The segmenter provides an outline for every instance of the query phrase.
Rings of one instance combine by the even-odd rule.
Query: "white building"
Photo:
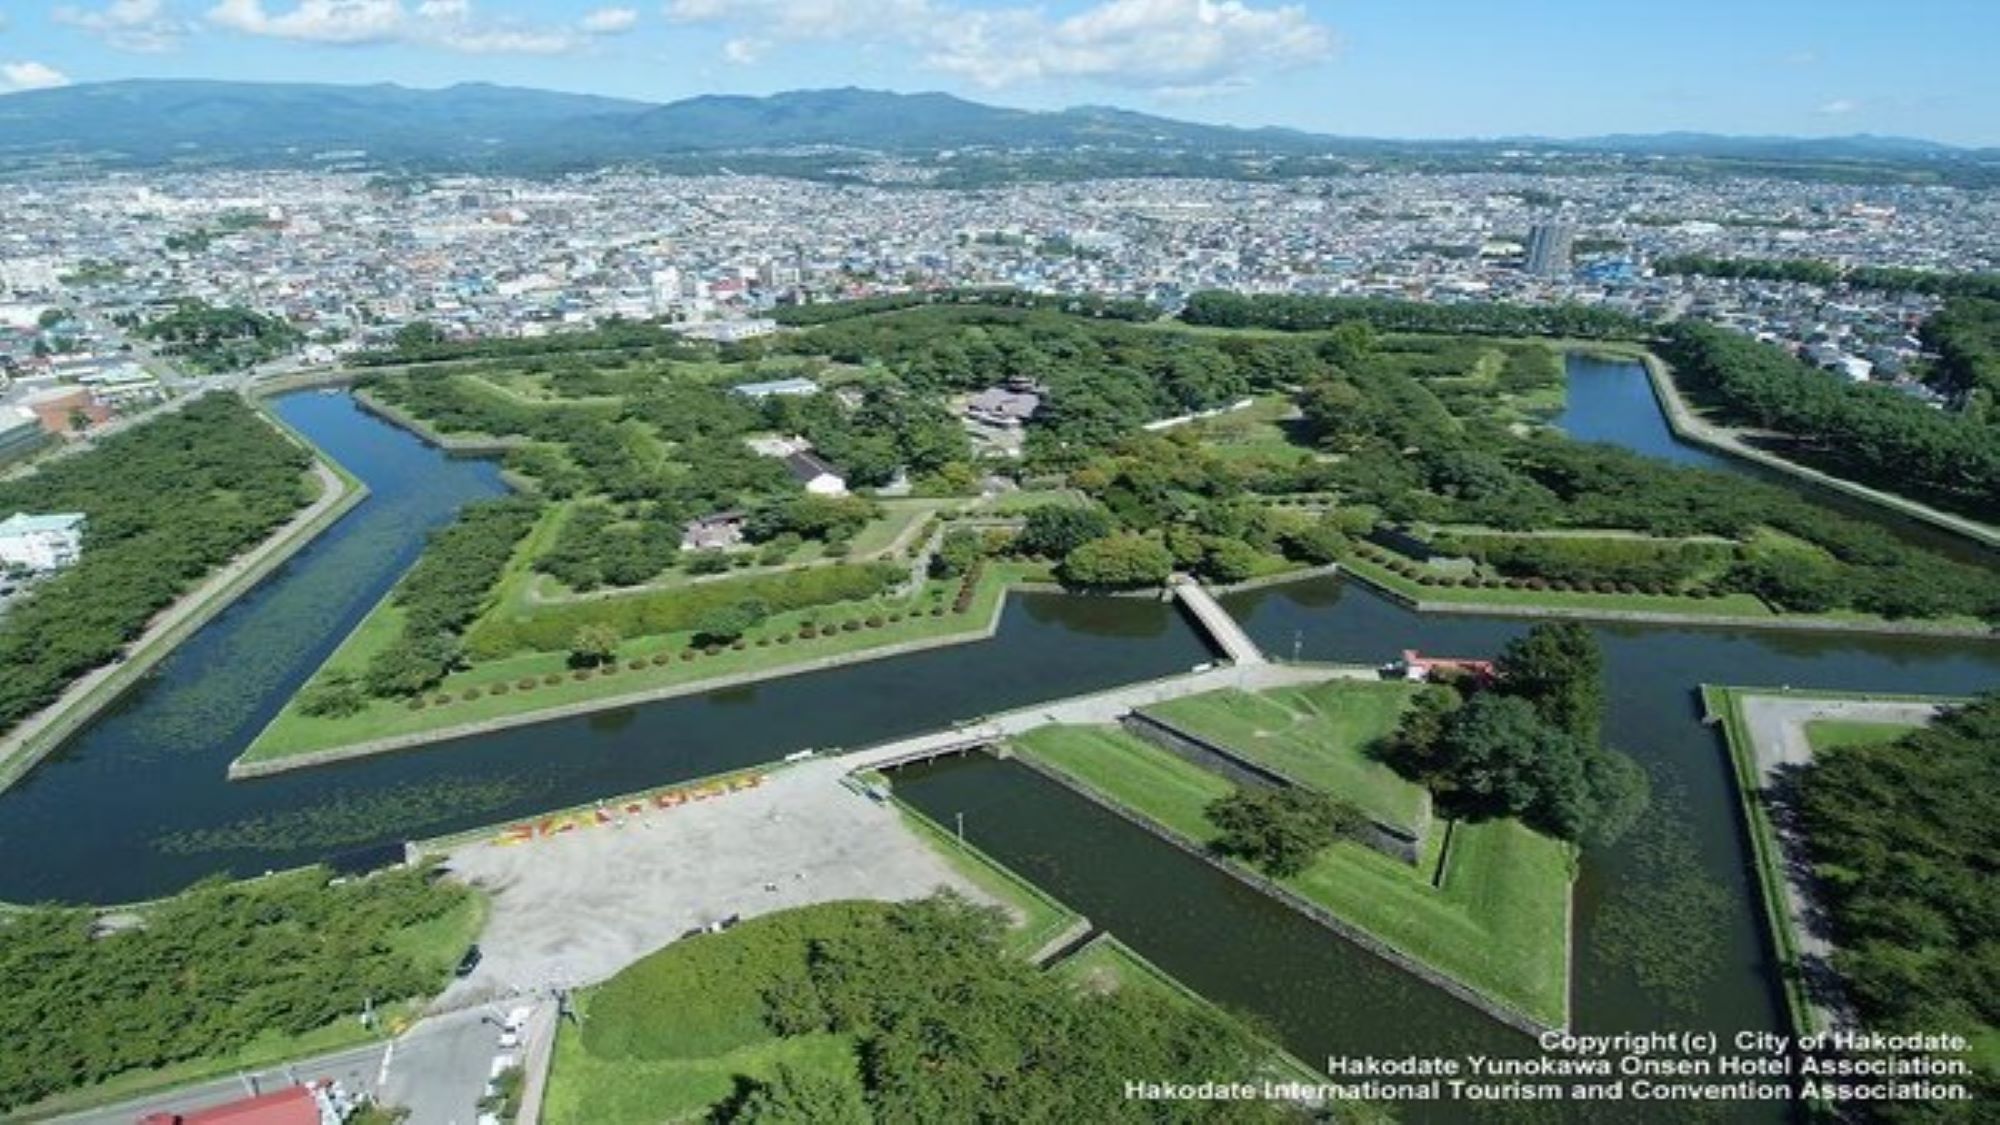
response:
[[[80,555],[82,530],[87,518],[82,513],[63,513],[44,515],[18,513],[0,523],[0,566],[19,567],[38,572],[52,571],[74,564]]]
[[[830,465],[810,451],[800,451],[785,457],[785,464],[797,481],[810,493],[823,496],[845,496],[848,491],[846,480]]]

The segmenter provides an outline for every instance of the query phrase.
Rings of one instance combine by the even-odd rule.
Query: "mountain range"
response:
[[[2000,150],[1969,150],[1922,140],[1861,135],[1829,138],[1737,137],[1684,133],[1558,139],[1534,137],[1447,141],[1404,141],[1326,136],[1276,128],[1246,129],[1187,122],[1107,107],[1035,111],[990,106],[939,93],[900,94],[849,88],[788,92],[765,97],[703,96],[664,104],[480,84],[421,90],[392,85],[277,84],[187,80],[131,80],[16,93],[0,97],[0,158],[40,166],[291,166],[364,153],[367,164],[384,168],[543,171],[830,147],[898,154],[934,154],[945,150],[1120,153],[1172,161],[1189,157],[1490,157],[1519,150],[1743,161],[1815,161],[2000,166]]]

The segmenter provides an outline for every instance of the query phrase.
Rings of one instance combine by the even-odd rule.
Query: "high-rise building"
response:
[[[1571,268],[1571,252],[1575,229],[1572,224],[1560,222],[1536,223],[1531,229],[1528,241],[1525,267],[1527,272],[1536,276],[1549,277],[1567,274]]]

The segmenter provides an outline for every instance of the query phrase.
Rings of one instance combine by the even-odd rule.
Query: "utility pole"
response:
[[[958,841],[962,846],[964,843],[964,816],[962,811],[955,813],[956,831]]]
[[[1303,639],[1303,629],[1297,629],[1294,633],[1292,648],[1292,663],[1298,663],[1301,658]]]

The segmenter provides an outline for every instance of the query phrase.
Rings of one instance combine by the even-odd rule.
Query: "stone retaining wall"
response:
[[[1165,843],[1270,896],[1359,947],[1459,999],[1505,1025],[1534,1037],[1568,1029],[1550,1026],[1424,964],[1285,887],[1238,864],[1215,855],[1203,847],[1146,816],[1081,785],[1058,770],[1022,754],[1016,761],[1054,782],[1074,792]]]
[[[1312,788],[1280,771],[1241,755],[1230,748],[1158,717],[1134,710],[1125,716],[1121,724],[1128,733],[1202,768],[1223,775],[1238,785],[1277,788]],[[1369,847],[1413,867],[1419,860],[1422,844],[1422,835],[1407,828],[1369,818],[1357,840]]]

